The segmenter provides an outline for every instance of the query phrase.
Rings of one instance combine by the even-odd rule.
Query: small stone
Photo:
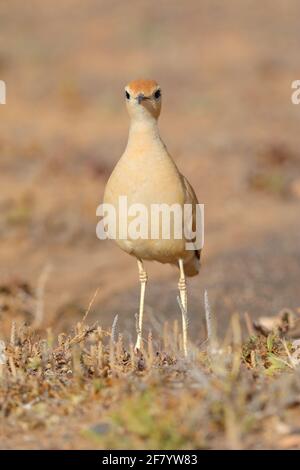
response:
[[[109,431],[110,427],[111,426],[107,423],[99,423],[89,428],[90,431],[95,434],[102,435],[100,434],[105,434]]]

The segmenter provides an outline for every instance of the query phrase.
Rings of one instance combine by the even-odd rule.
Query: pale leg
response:
[[[187,293],[185,276],[183,264],[183,260],[179,259],[180,276],[178,284],[178,286],[180,297],[181,302],[184,312],[182,312],[182,318],[183,340],[183,346],[184,354],[186,357],[188,353],[187,344],[187,333],[188,327],[187,306]]]
[[[147,274],[145,270],[144,269],[143,264],[141,260],[137,260],[139,272],[139,278],[141,286],[140,293],[140,297],[139,314],[138,318],[137,335],[137,339],[135,347],[135,350],[141,350],[142,344],[142,326],[143,322],[144,304],[145,292],[147,280]]]

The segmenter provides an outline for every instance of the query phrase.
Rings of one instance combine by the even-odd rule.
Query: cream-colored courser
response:
[[[128,207],[133,204],[142,204],[148,208],[150,214],[152,204],[184,205],[193,204],[193,228],[195,224],[195,212],[194,208],[197,203],[195,192],[187,180],[179,171],[160,136],[157,123],[161,108],[161,91],[159,85],[153,80],[136,80],[129,83],[125,89],[126,104],[130,117],[130,126],[128,142],[125,151],[112,173],[107,183],[104,196],[104,203],[112,204],[120,217],[119,221],[120,225],[131,222],[128,213],[119,212],[119,206],[120,196],[126,196]],[[126,240],[117,237],[116,241],[121,249],[136,257],[138,265],[141,288],[136,350],[140,350],[142,346],[142,328],[145,290],[147,275],[144,269],[142,260],[152,260],[164,263],[178,264],[180,271],[180,276],[178,285],[181,302],[184,311],[182,315],[184,355],[187,355],[187,299],[185,275],[194,276],[199,272],[200,262],[200,250],[186,250],[186,238],[176,239],[172,236],[168,239],[163,239],[160,230],[158,239],[151,239],[150,230],[148,239],[142,238],[134,239],[128,235]],[[117,235],[119,227],[117,223]],[[179,222],[183,224],[183,219]]]

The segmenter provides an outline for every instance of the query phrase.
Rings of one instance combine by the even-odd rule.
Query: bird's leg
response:
[[[183,260],[179,259],[180,278],[179,279],[178,286],[180,297],[181,302],[183,310],[182,313],[182,317],[183,339],[183,346],[184,354],[186,357],[188,353],[187,346],[187,332],[188,328],[187,307],[187,293],[185,275],[184,271]]]
[[[137,333],[137,339],[135,347],[135,350],[141,350],[142,344],[142,326],[143,322],[144,304],[145,291],[146,287],[147,279],[147,274],[145,270],[144,269],[143,264],[141,260],[137,260],[139,272],[139,279],[141,284],[140,297],[139,314],[138,318]]]

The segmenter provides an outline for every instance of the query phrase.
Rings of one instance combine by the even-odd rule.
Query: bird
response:
[[[195,192],[188,180],[182,175],[166,147],[160,135],[158,127],[158,120],[161,111],[162,95],[161,87],[155,80],[145,79],[138,79],[129,82],[125,88],[125,100],[130,119],[130,125],[127,145],[124,152],[112,172],[107,182],[104,193],[103,202],[112,205],[120,216],[116,223],[122,225],[131,220],[128,213],[121,213],[120,197],[126,196],[128,206],[135,204],[141,204],[149,210],[151,205],[158,204],[176,205],[182,208],[186,203],[193,206],[188,221],[194,229],[196,221],[196,213],[195,208],[198,202]],[[127,232],[126,237],[115,236],[115,241],[121,249],[136,258],[139,275],[140,287],[140,297],[137,324],[137,338],[134,351],[141,351],[143,346],[143,324],[144,306],[146,286],[148,278],[143,261],[154,261],[176,265],[179,269],[178,290],[182,316],[182,341],[184,356],[188,356],[188,330],[186,277],[194,276],[199,273],[201,249],[186,249],[186,238],[184,234],[180,239],[173,237],[167,239],[163,238],[160,229],[158,238],[153,239],[150,232],[148,237],[131,237]],[[179,223],[184,224],[182,219]]]

